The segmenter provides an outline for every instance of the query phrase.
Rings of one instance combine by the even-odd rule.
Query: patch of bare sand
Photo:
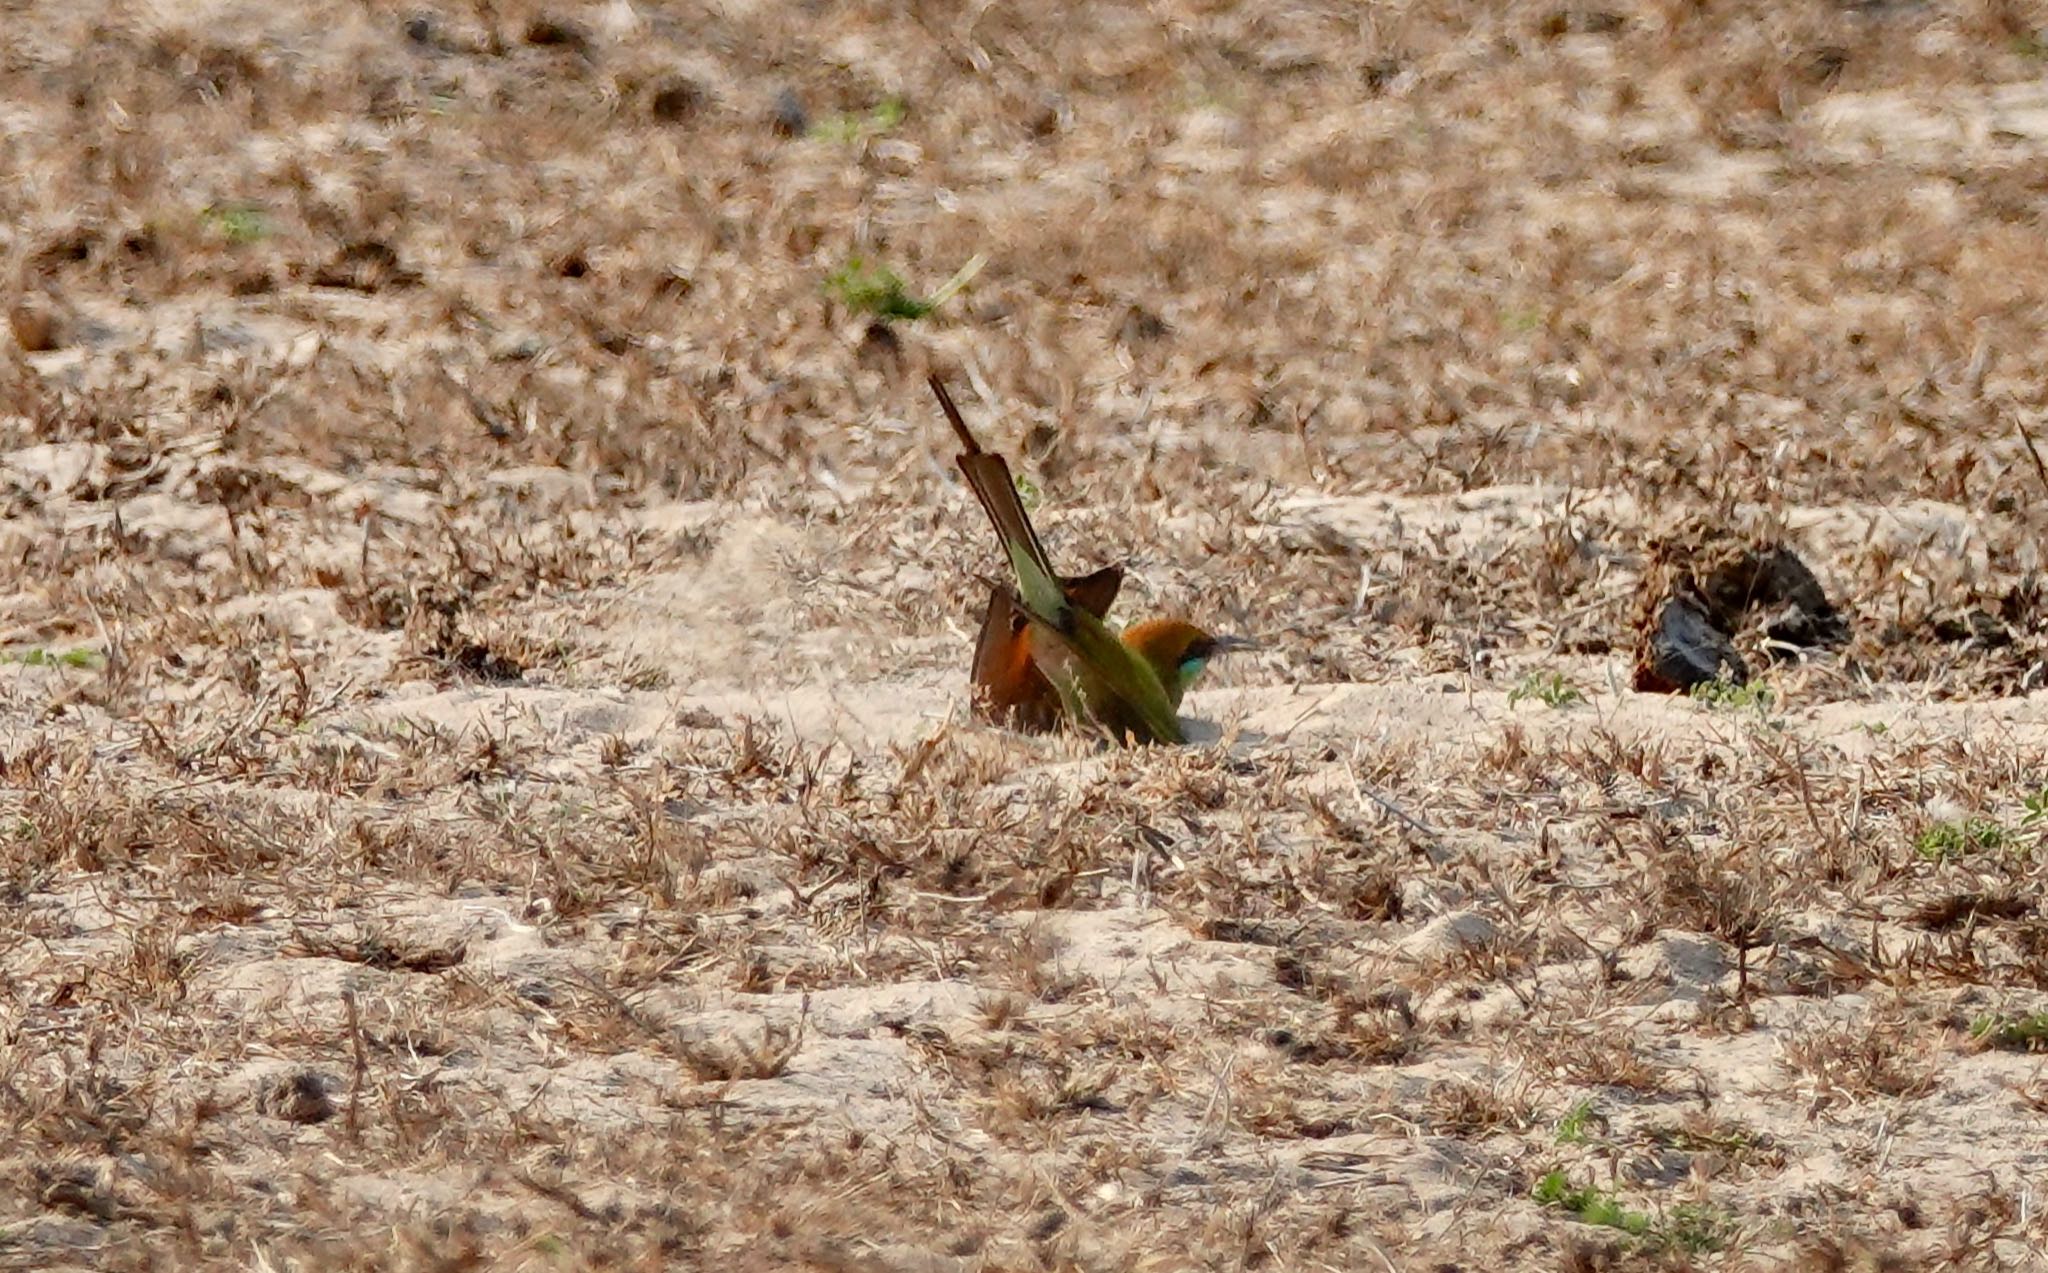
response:
[[[2024,1266],[2043,1242],[2041,767],[2038,476],[2015,429],[2042,398],[2038,343],[2038,49],[2009,13],[1906,5],[1641,10],[992,7],[969,12],[722,5],[269,6],[26,6],[0,28],[12,157],[0,495],[0,1262],[25,1267],[1374,1268]],[[1027,481],[1060,561],[1129,560],[1128,611],[1169,607],[1267,639],[1189,699],[1192,746],[1130,754],[974,725],[960,701],[986,533],[952,476],[920,383],[927,362],[955,369]],[[1627,620],[1646,542],[1683,514],[1777,522],[1855,622],[1849,649],[1756,662],[1769,695],[1682,702],[1627,693]],[[923,293],[978,254],[976,286],[919,322],[879,323],[830,280],[858,257]]]

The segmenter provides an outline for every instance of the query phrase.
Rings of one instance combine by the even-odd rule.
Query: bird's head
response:
[[[1153,667],[1176,708],[1187,690],[1201,674],[1213,656],[1235,650],[1255,648],[1255,643],[1241,637],[1212,635],[1189,623],[1176,619],[1153,619],[1132,625],[1123,634],[1124,643]]]

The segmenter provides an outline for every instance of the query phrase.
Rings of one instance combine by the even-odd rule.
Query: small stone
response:
[[[24,297],[9,310],[8,321],[16,344],[25,353],[49,352],[62,348],[66,342],[65,324],[53,305],[42,297]]]
[[[1691,588],[1678,590],[1663,603],[1649,631],[1644,634],[1632,683],[1637,691],[1668,693],[1689,691],[1692,687],[1723,679],[1735,684],[1747,684],[1750,671],[1727,634],[1719,629]]]
[[[793,89],[784,88],[777,95],[771,110],[771,124],[777,134],[786,137],[801,137],[809,131],[809,119],[800,97]]]
[[[1400,953],[1412,958],[1433,959],[1447,958],[1488,946],[1498,939],[1498,926],[1485,915],[1472,911],[1461,911],[1443,915],[1431,921],[1399,942]]]

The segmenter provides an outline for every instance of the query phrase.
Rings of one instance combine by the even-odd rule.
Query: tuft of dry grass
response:
[[[2024,1149],[2048,1112],[2027,1055],[2048,969],[2040,806],[2048,659],[2042,467],[2040,20],[2022,6],[1316,4],[837,6],[828,12],[550,0],[246,6],[19,5],[0,33],[12,166],[0,213],[0,1264],[134,1268],[1062,1267],[2000,1267],[2043,1240]],[[1175,611],[1265,640],[1189,700],[1197,746],[1127,754],[967,725],[959,685],[990,550],[919,390],[936,366],[989,406],[1060,562],[1128,564],[1127,612]],[[1630,605],[1681,536],[1754,568],[1766,543],[1811,566],[1847,638],[1777,642],[1769,612],[1738,636],[1757,683],[1690,701],[1629,695]],[[1647,1219],[1633,1235],[1530,1197],[1551,1171]]]

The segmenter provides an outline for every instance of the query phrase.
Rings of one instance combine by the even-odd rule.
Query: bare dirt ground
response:
[[[2021,435],[2046,439],[2048,13],[2025,3],[1231,4],[83,3],[15,3],[0,18],[0,258],[12,339],[0,346],[0,1264],[16,1268],[1445,1269],[2041,1267],[2048,1249],[2048,766],[2047,481]],[[1189,700],[1195,745],[1130,754],[971,722],[962,680],[992,545],[920,383],[934,365],[1031,482],[1057,558],[1131,563],[1123,613],[1168,610],[1267,640]],[[1844,646],[1782,658],[1744,634],[1757,685],[1693,700],[1629,690],[1636,595],[1660,539],[1689,524],[1791,544],[1851,622]],[[981,274],[928,316],[876,317],[928,294],[978,254]]]

